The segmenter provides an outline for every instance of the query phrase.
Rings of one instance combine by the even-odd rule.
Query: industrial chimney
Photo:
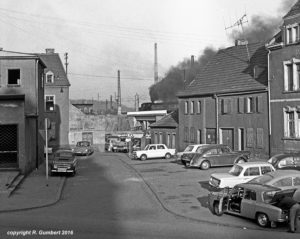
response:
[[[154,83],[157,83],[158,81],[158,69],[157,54],[157,43],[155,43],[154,46]]]
[[[120,115],[121,115],[121,92],[120,77],[120,70],[118,70],[118,90],[117,105],[117,114]]]

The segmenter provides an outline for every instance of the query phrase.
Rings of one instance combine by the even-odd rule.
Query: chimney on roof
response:
[[[46,54],[54,54],[55,53],[55,49],[53,48],[48,48],[44,51],[46,51]]]
[[[248,41],[243,39],[238,39],[236,40],[235,41],[235,46],[247,45],[248,43]]]
[[[194,65],[194,55],[191,55],[191,67],[195,66]]]

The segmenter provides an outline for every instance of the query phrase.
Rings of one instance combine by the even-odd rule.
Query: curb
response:
[[[164,203],[163,199],[160,198],[160,197],[150,183],[147,182],[139,172],[139,171],[126,162],[120,158],[119,159],[125,166],[126,167],[130,169],[139,177],[140,177],[145,184],[151,192],[152,192],[159,203],[165,211],[177,217],[178,217],[191,221],[195,222],[206,223],[211,225],[222,226],[226,227],[242,229],[247,230],[267,231],[273,232],[272,229],[268,228],[262,228],[252,227],[246,226],[248,227],[242,226],[234,225],[227,223],[218,223],[207,220],[194,218],[192,217],[187,216],[174,211]],[[286,230],[279,230],[275,232],[286,232]],[[126,156],[131,160],[128,155]]]
[[[36,209],[47,207],[54,205],[61,199],[62,192],[65,185],[66,179],[66,177],[61,177],[60,185],[59,186],[58,190],[54,199],[47,202],[46,203],[34,206],[30,206],[21,208],[11,209],[4,210],[0,210],[0,213],[13,212],[24,211]]]

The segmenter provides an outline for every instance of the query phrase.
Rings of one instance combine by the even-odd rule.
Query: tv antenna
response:
[[[243,29],[243,24],[248,22],[247,17],[247,16],[245,13],[241,18],[232,25],[228,27],[225,27],[225,30],[230,29],[232,28],[241,26],[242,31],[242,35],[244,39],[247,52],[248,60],[250,63],[250,55],[248,47],[248,43],[245,37],[244,28]]]

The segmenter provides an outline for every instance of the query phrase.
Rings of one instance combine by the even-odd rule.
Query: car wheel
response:
[[[144,161],[148,158],[147,157],[144,153],[143,156],[142,154],[140,158],[143,162]]]
[[[237,163],[245,163],[246,162],[244,158],[239,158],[237,161]]]
[[[171,158],[171,154],[167,153],[165,156],[165,159],[170,159]]]
[[[209,161],[206,160],[202,162],[200,166],[200,167],[202,170],[206,170],[210,168],[210,166],[211,166]]]
[[[258,213],[256,217],[257,224],[262,227],[267,227],[269,223],[269,221],[268,216],[264,213]]]
[[[183,160],[181,160],[182,164],[185,166],[186,166],[186,162]]]
[[[215,215],[219,216],[223,215],[224,212],[223,211],[221,207],[220,209],[220,203],[221,202],[217,201],[213,204],[213,211]]]

